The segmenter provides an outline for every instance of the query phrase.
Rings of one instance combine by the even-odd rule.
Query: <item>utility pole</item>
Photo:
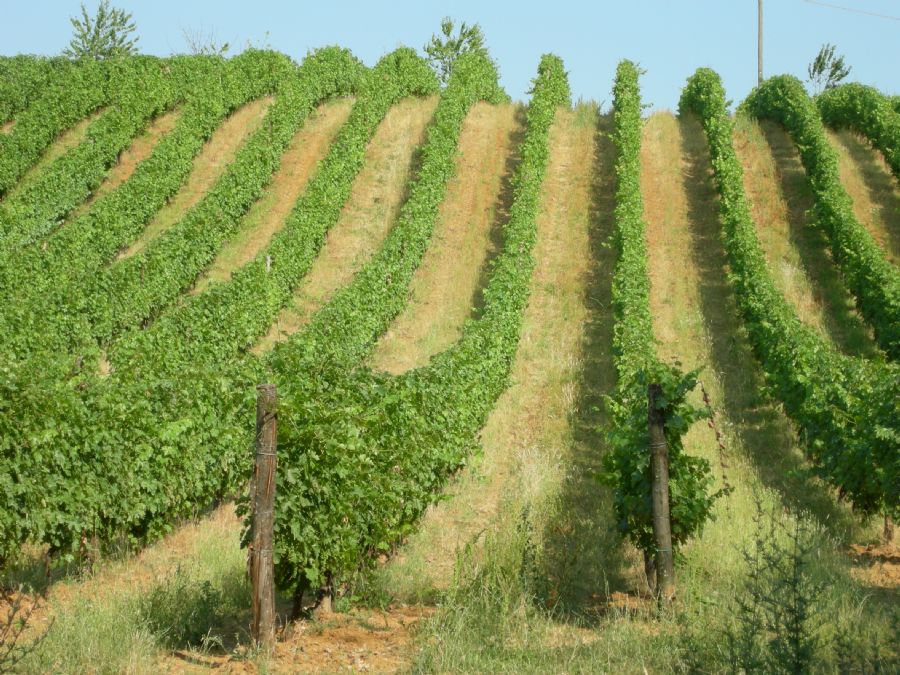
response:
[[[758,85],[761,85],[763,81],[763,0],[758,0]]]

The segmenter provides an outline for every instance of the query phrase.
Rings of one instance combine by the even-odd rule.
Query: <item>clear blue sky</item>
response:
[[[387,2],[324,0],[112,0],[113,5],[131,11],[138,28],[140,51],[160,55],[186,51],[182,29],[200,30],[232,44],[232,55],[250,42],[275,48],[299,59],[311,48],[332,44],[348,47],[368,65],[400,44],[420,48],[439,28],[440,18],[446,15],[483,26],[491,53],[499,63],[503,85],[514,98],[523,99],[542,52],[553,52],[564,58],[575,97],[609,102],[614,68],[622,57],[638,61],[647,72],[642,81],[644,101],[656,108],[674,108],[685,80],[698,66],[711,66],[722,75],[730,98],[740,102],[756,82],[756,0],[675,0],[506,2],[488,0],[443,2],[400,0]],[[890,93],[900,93],[900,22],[816,6],[801,0],[765,0],[765,74],[789,73],[805,78],[807,65],[824,42],[834,43],[854,68],[849,79],[874,85]],[[79,12],[79,0],[3,0],[0,28],[0,53],[58,54],[67,43],[72,30],[67,17]],[[831,0],[836,4],[900,18],[900,0]],[[92,11],[98,0],[87,0]]]

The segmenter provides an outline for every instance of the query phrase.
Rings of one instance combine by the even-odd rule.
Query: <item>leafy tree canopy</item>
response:
[[[849,75],[852,67],[845,65],[843,55],[835,57],[835,46],[827,43],[821,47],[818,54],[808,68],[808,80],[813,86],[814,94],[818,94],[825,90],[834,88]]]
[[[428,60],[443,86],[447,84],[455,62],[462,54],[470,52],[478,52],[489,58],[482,29],[478,24],[469,25],[462,21],[455,36],[453,34],[455,23],[451,17],[445,17],[441,23],[441,35],[433,35],[429,43],[423,47]]]
[[[131,13],[117,8],[111,8],[108,0],[101,0],[94,17],[90,16],[84,4],[81,5],[81,17],[69,17],[75,33],[69,45],[62,53],[66,56],[76,59],[87,59],[102,60],[136,53],[137,37],[131,37],[136,29]]]

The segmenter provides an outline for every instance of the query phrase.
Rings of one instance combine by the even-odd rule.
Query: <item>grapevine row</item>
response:
[[[380,249],[347,286],[337,292],[328,304],[316,313],[307,327],[276,347],[271,359],[274,368],[283,372],[301,372],[312,365],[326,361],[340,369],[354,367],[369,351],[394,318],[401,312],[409,297],[409,283],[427,248],[449,180],[454,176],[459,135],[464,119],[471,106],[480,100],[496,103],[505,97],[497,82],[497,68],[486,58],[473,56],[461,60],[454,68],[453,86],[444,91],[420,154],[420,167],[409,189],[409,195],[400,210],[397,220]]]
[[[118,60],[114,62],[83,62],[65,70],[62,77],[51,78],[46,89],[27,109],[17,116],[16,123],[9,133],[0,135],[0,197],[6,194],[10,189],[40,157],[43,152],[59,134],[111,101],[122,78],[126,78],[132,67],[129,60]]]
[[[835,128],[849,128],[865,137],[883,155],[895,177],[900,181],[900,115],[894,108],[892,100],[872,87],[856,83],[842,85],[826,91],[815,99],[824,123]]]
[[[45,352],[24,363],[0,362],[0,458],[0,558],[10,556],[26,541],[46,543],[56,554],[76,553],[87,536],[103,544],[123,535],[142,540],[163,534],[176,519],[192,515],[226,493],[236,491],[249,476],[249,439],[246,422],[252,410],[253,385],[263,375],[247,360],[218,363],[209,368],[188,366],[177,378],[163,372],[159,376],[102,378],[87,371],[74,374],[68,361]],[[328,49],[307,58],[298,79],[316,98],[355,89],[362,66],[344,50]],[[307,100],[298,91],[294,103]]]
[[[851,199],[840,182],[837,153],[828,142],[818,110],[799,80],[791,76],[777,76],[769,79],[752,92],[742,107],[755,117],[772,119],[780,123],[792,137],[798,149],[815,197],[815,218],[829,239],[832,255],[857,303],[861,313],[874,330],[876,340],[891,360],[900,358],[900,271],[887,260],[883,251],[854,216]]]
[[[185,74],[179,77],[194,93],[188,97],[174,129],[162,139],[147,159],[139,164],[130,178],[115,190],[96,201],[89,210],[46,239],[41,246],[31,246],[20,251],[0,253],[0,290],[17,298],[15,305],[5,306],[0,314],[0,344],[4,345],[7,356],[22,357],[30,353],[67,351],[89,332],[77,304],[90,290],[98,270],[134,239],[155,214],[172,198],[191,172],[194,158],[204,143],[227,115],[241,105],[274,89],[276,80],[271,75],[281,60],[270,53],[250,50],[228,61],[213,57],[193,58],[184,65]]]
[[[389,108],[403,97],[436,93],[438,85],[432,71],[410,49],[402,49],[381,60],[368,80],[346,123],[281,230],[274,236],[269,246],[252,261],[234,273],[229,281],[214,285],[162,316],[149,329],[127,333],[110,351],[110,360],[116,368],[145,367],[157,372],[179,368],[183,364],[202,360],[209,363],[234,358],[265,332],[281,308],[290,300],[293,290],[309,269],[330,228],[337,220],[350,193],[353,181],[363,164],[368,143]],[[442,194],[443,186],[429,184],[429,197]],[[413,187],[409,202],[415,204],[420,191]]]
[[[742,170],[732,143],[732,122],[727,113],[725,93],[718,75],[709,69],[700,69],[689,79],[680,99],[680,112],[696,114],[702,122],[709,145],[716,185],[720,196],[720,216],[736,299],[752,346],[764,372],[769,390],[796,424],[805,447],[818,472],[852,500],[861,511],[897,514],[900,501],[900,370],[897,366],[845,356],[835,351],[815,330],[803,324],[774,284],[757,237],[742,183]]]
[[[0,249],[18,249],[49,234],[65,215],[88,197],[93,188],[99,185],[105,173],[136,135],[142,132],[151,119],[173,106],[183,96],[182,85],[172,75],[172,70],[164,60],[150,57],[135,57],[110,108],[89,126],[84,141],[51,164],[23,189],[8,197],[0,206]]]
[[[47,58],[30,55],[17,55],[9,57],[0,57],[0,124],[11,121],[20,113],[25,110],[47,89],[54,86],[54,82],[57,78],[66,77],[69,69],[75,65],[68,59],[60,57]]]
[[[670,507],[673,544],[679,546],[703,526],[719,493],[711,493],[712,480],[708,461],[685,454],[681,437],[698,417],[698,411],[685,402],[685,395],[696,385],[696,372],[684,376],[677,368],[661,363],[657,356],[650,305],[650,282],[640,177],[641,172],[640,153],[642,133],[641,105],[638,67],[626,59],[618,65],[613,92],[615,125],[613,139],[616,150],[616,195],[614,239],[618,256],[612,283],[612,301],[615,319],[613,338],[613,351],[618,378],[615,393],[607,403],[612,415],[611,450],[604,458],[605,480],[614,490],[614,506],[620,530],[639,548],[648,553],[654,550],[650,497],[651,488],[648,425],[648,384],[653,383],[663,387],[665,406],[663,410],[670,465]]]
[[[276,506],[276,578],[283,587],[296,589],[347,573],[372,560],[374,552],[385,551],[408,532],[452,471],[464,464],[489,413],[506,384],[517,345],[533,267],[532,251],[536,235],[535,221],[548,154],[548,132],[558,105],[569,105],[569,87],[561,59],[549,55],[542,58],[528,110],[520,163],[513,178],[513,201],[504,231],[504,248],[492,268],[481,319],[468,322],[458,343],[422,368],[394,378],[359,368],[347,370],[346,365],[363,351],[371,327],[351,339],[335,330],[331,336],[346,343],[343,352],[323,351],[330,356],[310,371],[313,362],[300,357],[312,347],[287,348],[274,362],[284,400],[282,408],[279,485]],[[495,70],[465,68],[475,81],[462,82],[462,63],[452,74],[449,86],[496,92]],[[388,317],[394,314],[394,300],[381,293],[372,298],[372,312]],[[363,293],[364,284],[350,286],[348,292]],[[452,157],[452,148],[441,143],[439,151]],[[398,292],[389,286],[386,294]]]

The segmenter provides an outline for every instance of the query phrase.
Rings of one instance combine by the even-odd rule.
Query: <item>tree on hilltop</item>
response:
[[[109,0],[101,0],[94,17],[89,15],[84,4],[81,5],[81,17],[69,17],[75,34],[63,54],[71,58],[101,60],[128,55],[136,52],[137,37],[131,37],[136,29],[131,13],[109,6]]]
[[[460,24],[457,34],[453,34],[455,23],[451,17],[445,17],[441,22],[441,35],[432,35],[431,41],[423,47],[428,60],[438,77],[442,85],[446,85],[455,62],[462,54],[470,52],[479,52],[488,58],[488,51],[485,46],[484,33],[478,24],[469,25],[464,22]]]
[[[835,46],[827,43],[821,47],[818,54],[808,68],[808,81],[813,85],[814,95],[835,87],[848,76],[851,70],[850,66],[845,65],[843,55],[835,57]]]

